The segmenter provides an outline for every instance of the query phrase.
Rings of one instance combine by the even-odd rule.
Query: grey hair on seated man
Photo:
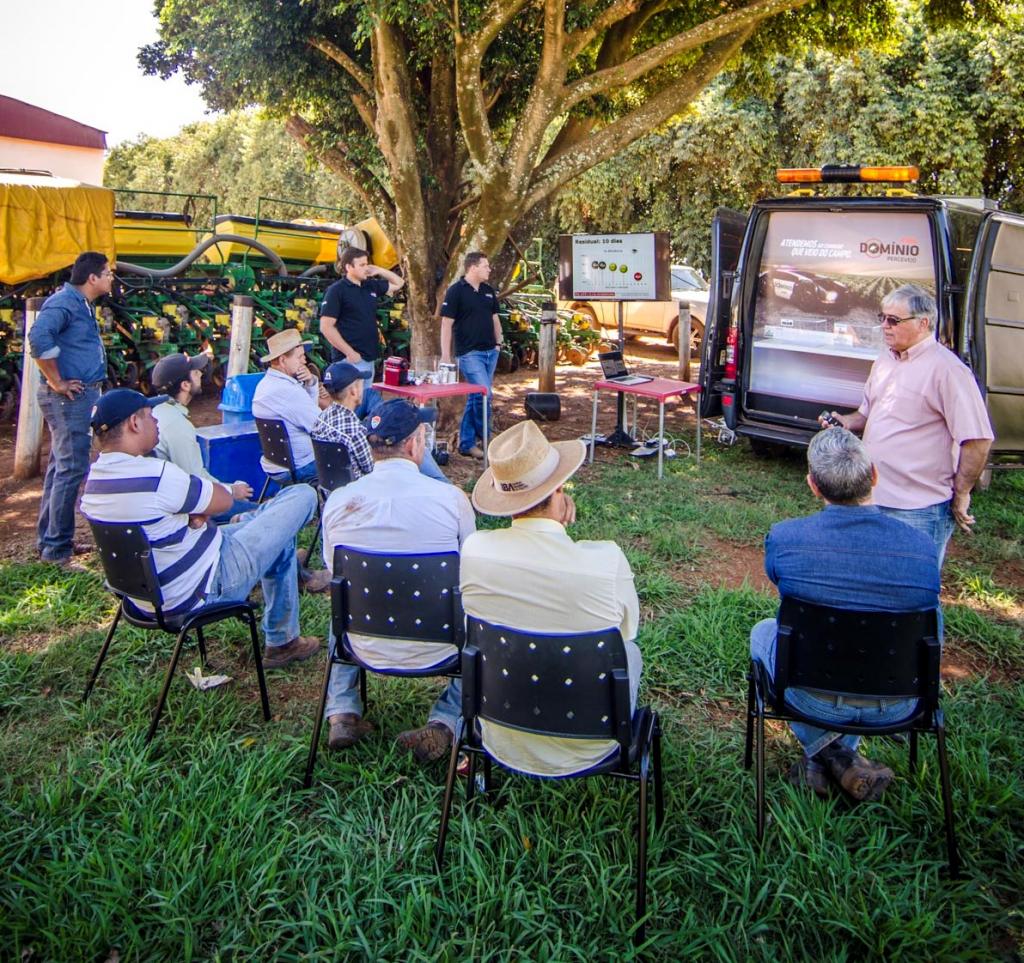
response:
[[[876,477],[876,472],[863,442],[851,432],[842,428],[832,428],[818,433],[812,440],[807,451],[808,473],[807,480],[812,489],[829,503],[841,505],[861,504],[869,500]]]
[[[897,305],[905,308],[903,315],[912,318],[922,318],[927,320],[929,329],[934,329],[937,317],[937,305],[933,296],[920,287],[914,284],[905,284],[895,289],[885,296],[881,303],[882,311],[886,313],[892,312]]]

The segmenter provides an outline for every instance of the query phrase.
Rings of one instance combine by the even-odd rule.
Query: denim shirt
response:
[[[47,298],[29,332],[30,354],[37,359],[55,359],[62,379],[76,379],[86,384],[101,382],[106,376],[106,362],[105,351],[91,305],[81,292],[69,282],[63,288]]]
[[[765,571],[782,596],[851,610],[916,611],[938,608],[940,584],[936,547],[930,538],[901,521],[884,514],[875,506],[828,506],[811,516],[783,521],[772,526],[765,543]]]

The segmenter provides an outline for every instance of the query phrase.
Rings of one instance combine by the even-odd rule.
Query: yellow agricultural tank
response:
[[[184,214],[167,212],[116,211],[114,223],[114,232],[118,253],[122,260],[134,261],[154,258],[180,260],[192,251],[201,239],[201,233],[191,227],[191,218]]]
[[[215,221],[215,234],[232,234],[253,238],[272,250],[285,262],[308,264],[333,263],[335,259],[334,252],[341,229],[333,225],[261,219],[257,224],[256,218],[227,214],[218,216]],[[262,257],[259,252],[241,243],[225,241],[207,250],[202,256],[204,260],[219,263],[249,255],[250,259]]]

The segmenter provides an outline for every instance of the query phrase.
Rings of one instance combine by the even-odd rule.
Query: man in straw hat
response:
[[[330,570],[336,545],[377,552],[419,553],[456,551],[475,527],[474,513],[464,493],[453,485],[424,475],[419,468],[426,453],[425,426],[435,409],[419,408],[400,398],[383,404],[363,421],[374,458],[374,471],[331,493],[323,509],[324,562]],[[324,716],[330,724],[329,749],[340,749],[353,745],[374,729],[363,717],[355,668],[333,666]],[[349,644],[362,663],[380,669],[425,669],[448,660],[457,650],[433,643],[398,642],[349,632]],[[399,734],[397,744],[411,751],[419,762],[430,762],[443,756],[450,746],[461,705],[460,680],[452,680],[435,703],[426,726]]]
[[[318,379],[306,364],[305,349],[313,341],[303,341],[300,332],[295,329],[287,329],[267,338],[267,354],[259,360],[268,370],[255,389],[252,408],[254,418],[281,419],[286,425],[298,481],[315,482],[317,475],[310,433],[319,415],[320,408],[330,405],[330,398],[320,401]],[[287,481],[289,476],[286,468],[261,457],[262,469],[276,481]]]
[[[466,541],[461,556],[461,590],[466,614],[524,631],[575,633],[618,627],[625,642],[632,705],[636,700],[643,661],[635,641],[639,619],[639,603],[630,566],[621,549],[612,541],[574,541],[565,530],[576,518],[575,504],[563,487],[584,461],[586,446],[579,440],[549,442],[533,421],[524,421],[494,438],[489,449],[490,466],[480,477],[471,496],[474,507],[483,514],[513,518],[509,528],[477,532]],[[588,769],[619,749],[615,741],[596,739],[568,739],[528,734],[481,720],[483,742],[493,756],[515,770],[542,776],[567,775]]]

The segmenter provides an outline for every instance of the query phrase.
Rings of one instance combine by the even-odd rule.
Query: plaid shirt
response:
[[[349,451],[352,481],[373,471],[373,460],[372,451],[367,440],[367,432],[358,418],[349,408],[337,403],[332,403],[329,407],[321,412],[311,432],[312,440],[344,444]]]

